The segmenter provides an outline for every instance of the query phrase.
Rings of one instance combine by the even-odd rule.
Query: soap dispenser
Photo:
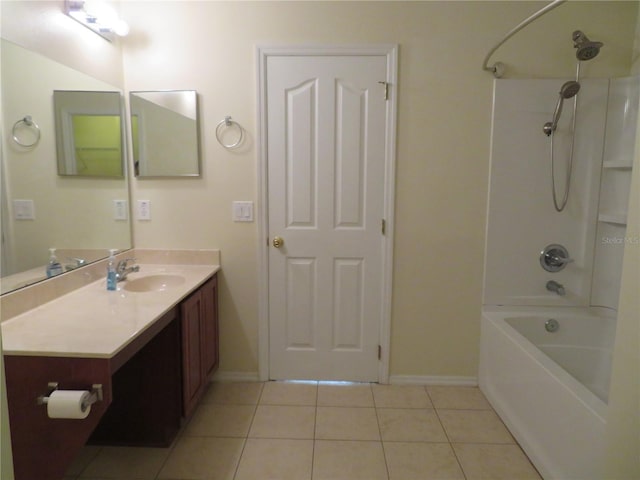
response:
[[[47,279],[57,275],[63,273],[62,266],[57,259],[56,254],[56,248],[49,248],[50,255],[49,260],[46,269],[46,273]]]
[[[107,270],[107,290],[113,291],[117,290],[116,260],[115,257],[116,249],[109,249],[110,255],[108,259]]]

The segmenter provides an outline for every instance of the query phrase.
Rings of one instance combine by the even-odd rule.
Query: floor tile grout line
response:
[[[154,480],[158,480],[159,477],[176,447],[179,442],[184,438],[190,438],[191,436],[185,434],[188,426],[193,419],[195,414],[195,409],[189,420],[180,426],[176,435],[169,448],[169,450],[155,476],[154,475]],[[213,382],[209,381],[207,384],[206,392],[213,387]],[[196,411],[202,405],[205,403],[201,403],[197,406]]]
[[[424,385],[423,388],[433,408],[435,409],[435,405],[431,396],[429,393],[429,391],[427,385]]]
[[[233,477],[235,479],[237,476],[240,464],[241,463],[244,452],[247,445],[248,437],[245,437],[241,440],[243,441],[242,446],[237,462],[235,466]]]
[[[195,409],[192,415],[189,420],[180,425],[178,431],[169,448],[169,450],[154,478],[154,480],[158,480],[159,476],[166,465],[169,459],[176,447],[179,442],[185,437],[189,438],[189,436],[185,434],[188,425],[193,419],[193,414],[195,414]],[[207,388],[208,391],[213,386],[213,382],[209,382]],[[200,404],[196,409],[199,408]]]
[[[491,409],[471,408],[460,408],[440,407],[436,407],[435,410],[443,410],[461,412],[491,412],[495,414],[500,418],[495,411]]]
[[[235,479],[237,476],[242,457],[246,448],[252,426],[255,419],[258,407],[264,391],[265,386],[265,382],[261,382],[260,392],[256,401],[253,411],[252,418],[245,435],[243,438],[243,442],[242,446],[235,468],[233,478]]]
[[[175,447],[180,440],[181,437],[176,436],[176,437],[169,448],[169,450],[162,463],[154,477],[154,480],[158,479],[168,460],[175,448]]]
[[[449,435],[442,421],[438,412],[438,408],[434,408],[434,411],[443,431],[444,431],[446,437],[448,441],[449,447],[453,453],[457,463],[464,478],[466,479],[468,478],[466,473],[456,451]],[[424,389],[428,392],[426,385]],[[435,407],[435,403],[434,406]]]
[[[94,454],[91,458],[82,468],[75,477],[77,478],[75,479],[80,479],[82,475],[87,469],[91,463],[95,460],[104,447],[103,446],[99,446]]]
[[[385,467],[387,475],[387,479],[390,479],[391,475],[390,474],[389,466],[386,453],[380,420],[378,413],[378,409],[379,408],[375,407],[375,411],[376,419],[378,427],[378,431],[385,464]],[[375,394],[374,396],[374,406],[375,404]],[[373,396],[373,390],[372,393]]]

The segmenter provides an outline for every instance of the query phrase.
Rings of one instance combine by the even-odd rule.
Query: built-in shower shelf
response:
[[[626,214],[608,214],[602,213],[598,215],[598,221],[612,224],[623,225],[627,225],[627,218]]]
[[[603,168],[614,169],[631,169],[632,165],[630,163],[623,161],[604,161],[603,164]]]

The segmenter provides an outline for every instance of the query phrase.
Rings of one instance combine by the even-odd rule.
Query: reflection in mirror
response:
[[[64,91],[56,90],[54,94],[54,100],[58,170],[59,175],[123,177],[123,146],[121,96],[119,92],[77,91]]]
[[[126,177],[92,178],[59,176],[57,170],[53,91],[58,90],[97,91],[115,92],[117,88],[2,39],[1,46],[1,73],[3,138],[0,159],[1,254],[0,271],[2,277],[0,282],[1,294],[45,279],[50,248],[56,248],[56,255],[64,270],[74,269],[107,256],[109,247],[124,250],[132,247],[131,232],[127,206],[129,195]],[[13,140],[11,130],[13,123],[29,115],[39,127],[41,135],[36,145],[28,148],[20,145]],[[116,206],[125,205],[124,220],[116,215]],[[121,93],[114,92],[120,99],[118,105],[122,104]]]
[[[136,175],[142,177],[181,176],[196,176],[200,175],[197,92],[189,90],[184,91],[142,91],[130,93],[131,124],[133,156]]]

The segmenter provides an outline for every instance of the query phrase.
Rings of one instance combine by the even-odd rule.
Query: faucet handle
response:
[[[118,262],[117,267],[118,270],[124,269],[128,267],[128,263],[131,262],[135,262],[136,260],[136,258],[127,258]]]
[[[565,264],[570,263],[574,261],[574,259],[560,256],[561,255],[554,255],[550,253],[546,253],[545,256],[547,260],[548,263],[553,266],[558,266],[562,264]]]
[[[566,267],[566,265],[574,261],[570,256],[566,248],[558,244],[550,244],[540,254],[539,261],[543,269],[549,272],[557,272]]]

